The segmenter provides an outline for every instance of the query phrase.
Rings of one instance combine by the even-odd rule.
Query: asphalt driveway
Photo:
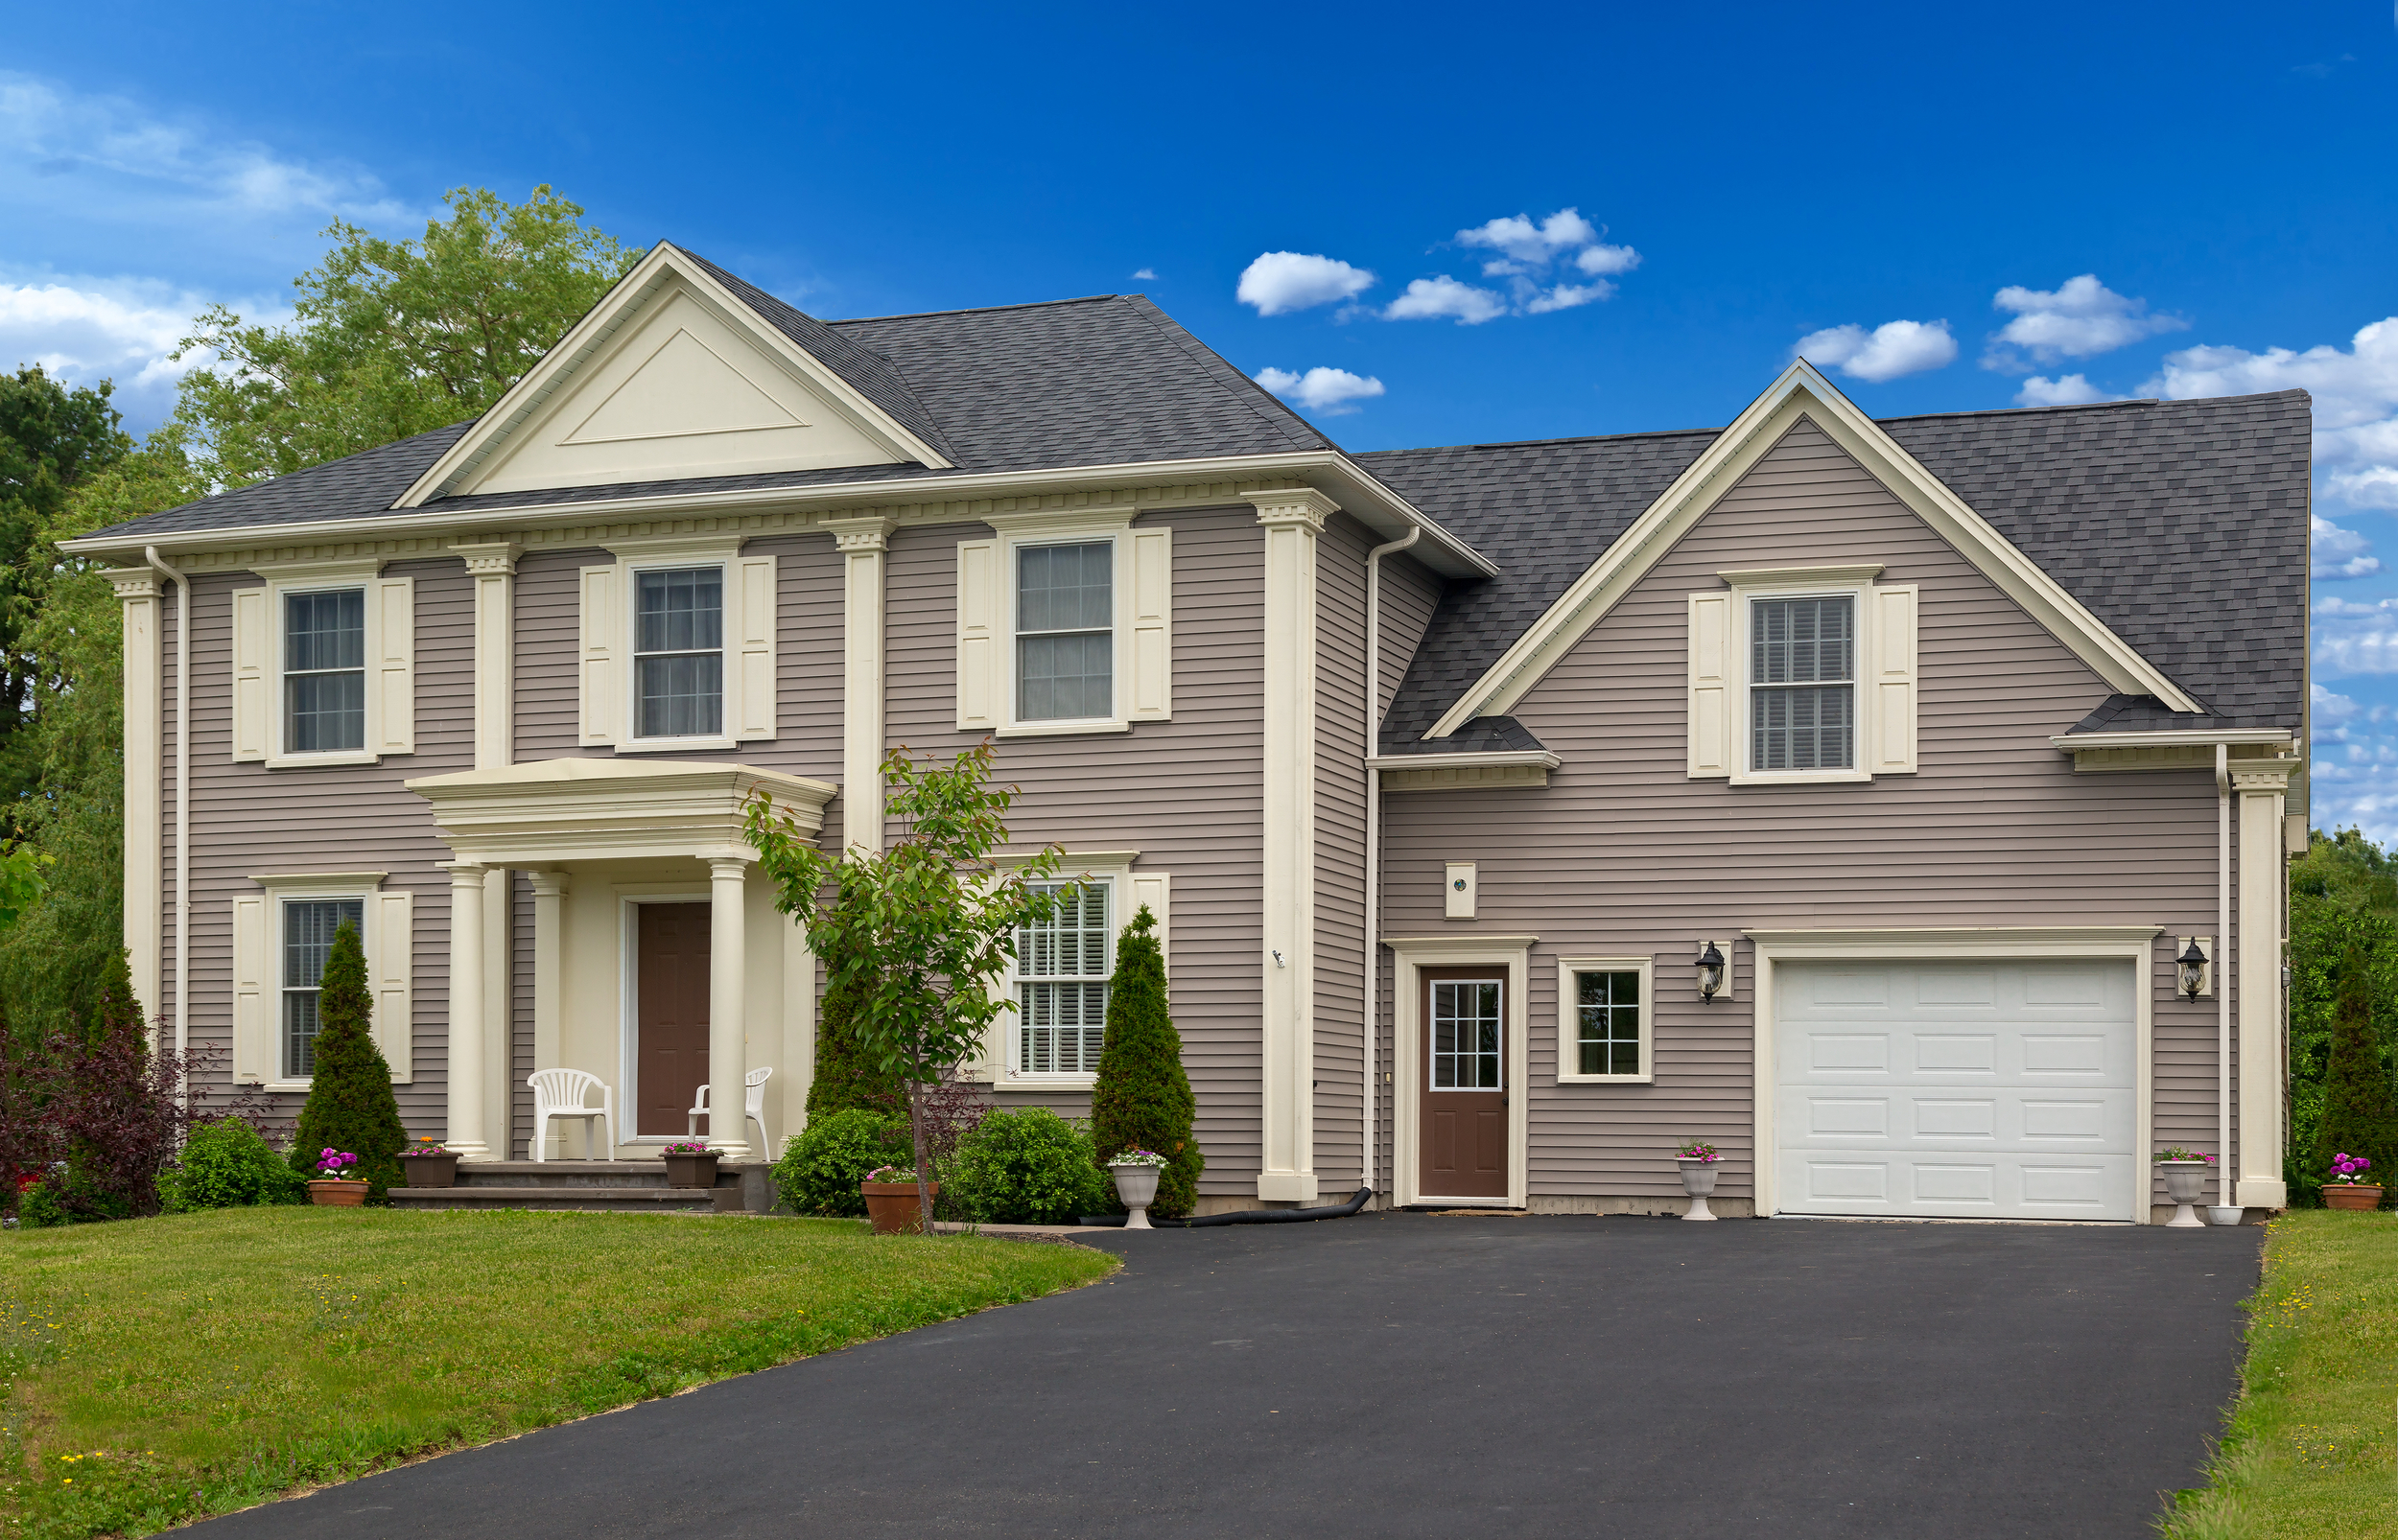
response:
[[[1386,1215],[1320,1224],[1093,1236],[1129,1264],[1107,1283],[902,1336],[389,1473],[202,1526],[211,1540],[287,1537],[1068,1535],[1513,1536],[2063,1536],[2144,1540],[2163,1491],[2195,1483],[2238,1365],[2239,1300],[2256,1284],[2261,1231],[1986,1225]]]

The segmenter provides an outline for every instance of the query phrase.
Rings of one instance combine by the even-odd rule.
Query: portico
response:
[[[512,1103],[484,1081],[516,1023],[492,1019],[488,1002],[514,994],[487,987],[505,959],[492,957],[484,916],[487,873],[525,871],[531,885],[531,1068],[571,1067],[592,1073],[617,1089],[617,1154],[684,1133],[667,1104],[685,1095],[680,1080],[739,1088],[749,1069],[765,1063],[781,1072],[770,1106],[802,1106],[812,1039],[813,965],[798,927],[776,912],[764,885],[748,880],[755,854],[741,835],[743,805],[762,790],[812,832],[836,786],[737,764],[588,758],[552,759],[413,780],[407,786],[431,803],[439,836],[452,852],[447,1144],[471,1162],[509,1159],[514,1131],[492,1123],[485,1108]],[[738,1091],[715,1099],[736,1114],[709,1121],[708,1143],[731,1160],[772,1154],[753,1147]],[[699,981],[664,976],[675,966],[694,970],[704,954],[705,1062],[693,1063],[689,1002]],[[680,941],[651,954],[652,989],[643,989],[644,936],[678,933],[667,916],[682,922]],[[659,998],[671,1022],[644,1024]],[[770,1130],[796,1126],[769,1111]],[[646,1065],[653,1083],[646,1099],[640,1085]],[[686,1035],[680,1045],[661,1038],[670,1029]],[[704,951],[695,920],[705,904]]]

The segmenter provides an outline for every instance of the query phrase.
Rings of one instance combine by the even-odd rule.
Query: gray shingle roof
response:
[[[473,425],[471,420],[409,437],[378,448],[94,531],[97,536],[141,535],[152,536],[230,527],[378,516],[388,511],[393,502]]]
[[[2295,727],[2303,714],[2311,414],[2304,391],[2261,396],[1986,412],[1884,420],[1892,436],[2110,627],[2217,714],[2196,719],[2119,696],[2091,705],[2117,732],[2191,725]],[[1359,455],[1368,470],[1502,567],[1499,578],[1451,582],[1384,723],[1382,752],[1454,752],[1455,738],[1427,742],[1420,736],[1716,436],[1709,431]]]

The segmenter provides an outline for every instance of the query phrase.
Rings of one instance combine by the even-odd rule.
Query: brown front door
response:
[[[638,1134],[683,1136],[689,1126],[688,1109],[695,1104],[697,1087],[708,1081],[711,905],[704,903],[639,903],[636,962]]]
[[[1486,968],[1424,968],[1420,1020],[1423,1023],[1420,1121],[1421,1194],[1427,1198],[1505,1198],[1509,1196],[1507,1086],[1505,1080],[1505,973]]]

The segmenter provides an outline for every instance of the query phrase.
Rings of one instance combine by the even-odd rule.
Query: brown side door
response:
[[[1420,1019],[1423,1023],[1420,1118],[1421,1195],[1427,1199],[1509,1197],[1507,1086],[1505,1079],[1506,977],[1504,971],[1483,968],[1424,968]]]
[[[706,903],[645,903],[637,905],[638,940],[636,955],[638,1134],[684,1136],[698,1086],[708,1082],[709,997],[711,906]]]

